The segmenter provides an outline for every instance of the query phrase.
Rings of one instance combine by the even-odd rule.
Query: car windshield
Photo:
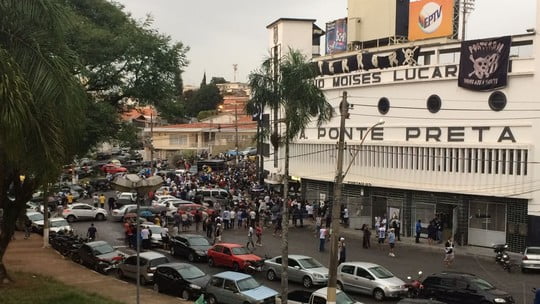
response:
[[[111,245],[107,244],[104,244],[97,246],[93,248],[93,250],[98,252],[98,256],[99,255],[110,253],[115,251],[113,247]]]
[[[488,282],[482,279],[478,278],[474,278],[470,280],[474,285],[482,290],[491,290],[496,288]]]
[[[163,264],[168,263],[169,261],[167,257],[159,257],[161,258],[157,258],[150,261],[150,267],[154,267]]]
[[[346,293],[342,292],[338,292],[336,296],[336,304],[351,304],[356,302],[350,298]]]
[[[251,277],[244,279],[238,281],[237,284],[240,291],[245,291],[257,288],[262,285],[261,284]]]
[[[243,255],[250,254],[250,253],[246,248],[242,247],[232,247],[231,250],[233,255]]]
[[[528,248],[526,252],[527,254],[531,254],[538,255],[540,254],[540,248]]]
[[[304,258],[306,259],[302,259],[298,260],[299,264],[304,268],[307,269],[312,268],[316,268],[323,267],[323,265],[319,262],[316,260],[312,258]]]
[[[32,221],[38,221],[43,220],[43,215],[38,213],[30,215],[27,217]]]
[[[193,279],[205,276],[205,273],[203,272],[198,268],[194,266],[189,266],[182,268],[178,269],[178,271],[184,279]]]
[[[379,266],[376,267],[369,268],[369,269],[377,278],[381,279],[385,279],[394,277],[394,276],[390,271],[383,267]]]
[[[58,220],[56,221],[51,221],[51,227],[60,227],[67,226],[69,225],[66,220]]]
[[[190,238],[188,241],[191,246],[206,246],[210,245],[207,239],[206,238],[198,237],[196,238]]]

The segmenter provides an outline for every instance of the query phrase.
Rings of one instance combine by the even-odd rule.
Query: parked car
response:
[[[69,223],[80,220],[92,220],[94,219],[100,221],[105,220],[107,215],[107,211],[101,208],[97,208],[87,204],[81,203],[74,203],[63,210],[63,217],[67,219]]]
[[[72,231],[72,227],[69,224],[64,218],[60,217],[49,218],[49,231],[55,233],[59,232],[60,231]],[[34,228],[36,233],[43,234],[44,226],[44,220],[40,220],[35,223],[36,227]]]
[[[117,200],[124,199],[129,200],[133,202],[135,202],[137,197],[137,195],[136,193],[128,192],[119,192],[117,195]]]
[[[161,202],[153,204],[155,205],[153,206],[161,206],[165,208],[166,208],[166,212],[167,216],[172,216],[176,211],[177,213],[178,206],[184,204],[193,204],[193,202],[176,198],[172,198],[170,199],[162,200]]]
[[[106,164],[101,167],[101,170],[105,173],[115,174],[118,173],[127,172],[127,168],[114,164],[110,163],[112,164]]]
[[[247,156],[257,155],[257,148],[253,147],[248,147],[240,151],[240,155]]]
[[[42,213],[33,211],[35,212],[28,212],[26,213],[26,217],[32,222],[31,229],[32,233],[37,231],[36,229],[39,222],[44,220],[44,217]],[[25,219],[23,218],[18,222],[17,227],[18,225],[17,229],[22,230],[24,230],[25,224]]]
[[[526,272],[528,270],[540,270],[540,247],[527,247],[524,252],[521,264],[521,268],[522,272]]]
[[[431,298],[448,304],[479,303],[514,303],[513,297],[508,293],[498,289],[488,282],[483,279],[472,274],[455,272],[443,272],[430,275],[422,283],[424,287],[420,293],[420,298]]]
[[[211,209],[205,206],[204,206],[197,204],[192,203],[188,204],[182,204],[178,205],[177,210],[177,212],[181,214],[184,213],[188,212],[194,215],[196,211],[197,210],[201,211],[200,212],[208,214],[210,216],[215,212],[214,209]]]
[[[209,280],[209,276],[195,266],[184,263],[169,263],[158,266],[154,275],[154,282],[153,289],[157,292],[165,292],[177,295],[186,300],[190,300],[199,297],[203,292],[204,287],[206,286]]]
[[[235,304],[244,304],[275,303],[275,299],[278,292],[259,283],[250,275],[231,271],[227,271],[213,275],[205,289],[207,299],[207,303],[212,304],[222,303]]]
[[[111,185],[109,180],[105,178],[103,178],[99,179],[91,180],[90,183],[95,190],[98,191],[106,191],[111,189]]]
[[[346,262],[339,265],[337,271],[337,284],[340,289],[345,291],[361,293],[373,296],[377,301],[381,301],[387,297],[400,297],[406,295],[408,290],[405,286],[406,283],[394,275],[387,269],[377,264],[361,262]]]
[[[198,261],[207,260],[208,256],[208,251],[212,246],[208,240],[204,237],[199,235],[191,234],[181,234],[181,235],[172,237],[169,244],[170,250],[171,255],[175,256],[178,255],[185,257],[191,262]]]
[[[131,208],[136,208],[136,204],[126,204],[128,205],[124,205],[117,209],[114,209],[111,214],[113,221],[123,221],[125,215],[127,210]]]
[[[163,245],[161,233],[163,229],[162,227],[158,225],[151,224],[149,225],[144,225],[146,226],[150,229],[151,233],[150,239],[152,248],[153,247],[162,247]]]
[[[166,200],[173,199],[178,199],[177,197],[170,195],[161,195],[155,194],[154,197],[153,201],[152,199],[152,204],[155,205],[159,204]]]
[[[289,255],[288,264],[288,280],[302,283],[305,288],[310,288],[314,285],[326,285],[328,281],[328,268],[324,267],[321,263],[311,257],[302,255]],[[280,255],[264,262],[266,270],[266,276],[268,280],[273,281],[280,277],[283,271],[282,268],[282,259]]]
[[[29,201],[26,204],[26,212],[39,212],[40,208],[40,204],[35,202]]]
[[[327,303],[327,287],[323,287],[313,292],[306,290],[298,290],[292,291],[288,293],[288,303],[293,304],[314,304]],[[340,290],[336,290],[336,304],[362,304],[361,302],[357,302],[352,299],[344,292]],[[281,299],[279,299],[278,303],[281,303]]]
[[[262,258],[252,253],[242,245],[230,243],[218,243],[208,250],[208,263],[210,267],[221,266],[225,266],[231,268],[235,271],[247,270],[247,267],[251,266],[256,268],[260,268],[263,266],[263,262]]]
[[[104,273],[108,272],[110,270],[122,260],[124,256],[122,253],[114,249],[111,245],[104,241],[95,241],[86,243],[80,247],[76,254],[71,257],[74,261],[93,269],[97,272]]]
[[[117,274],[120,279],[125,277],[137,280],[137,268],[139,268],[140,276],[140,284],[145,285],[150,282],[153,282],[154,274],[158,266],[163,264],[170,263],[167,257],[160,253],[151,251],[141,252],[139,258],[140,259],[139,266],[137,266],[137,255],[132,255],[128,257],[121,263],[118,266]]]
[[[403,298],[396,304],[446,304],[437,300],[429,299],[411,298]]]

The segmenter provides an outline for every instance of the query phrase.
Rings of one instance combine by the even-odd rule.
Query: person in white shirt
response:
[[[247,249],[249,249],[249,248],[250,243],[252,247],[251,251],[253,251],[255,249],[255,245],[253,241],[253,238],[254,230],[252,226],[250,226],[248,232],[248,240],[246,246]]]
[[[141,234],[142,244],[143,249],[150,249],[150,232],[148,227],[146,226],[144,226],[140,233]]]
[[[236,218],[236,212],[233,210],[231,210],[230,213],[230,229],[234,229],[234,225]]]
[[[319,230],[319,250],[320,252],[324,251],[325,247],[326,238],[328,234],[327,229],[323,227]]]
[[[163,227],[161,231],[161,236],[163,245],[165,250],[169,249],[168,248],[169,242],[169,231],[167,227]]]

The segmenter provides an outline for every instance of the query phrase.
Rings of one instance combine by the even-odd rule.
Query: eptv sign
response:
[[[409,36],[408,38],[410,41],[442,37],[451,36],[453,33],[453,26],[452,26],[454,10],[454,0],[420,0],[422,1],[411,2],[409,12]]]

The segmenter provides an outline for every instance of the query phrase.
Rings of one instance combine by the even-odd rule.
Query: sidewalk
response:
[[[90,270],[63,257],[51,248],[42,248],[42,237],[33,233],[29,240],[24,240],[24,235],[20,232],[16,232],[16,239],[10,243],[4,258],[4,262],[8,272],[18,271],[37,274],[52,277],[66,285],[73,286],[88,292],[98,293],[103,296],[121,302],[131,304],[136,302],[136,285],[116,279],[113,275],[106,276]],[[170,296],[159,294],[148,288],[141,288],[140,293],[140,302],[147,304],[164,304],[193,303]]]

